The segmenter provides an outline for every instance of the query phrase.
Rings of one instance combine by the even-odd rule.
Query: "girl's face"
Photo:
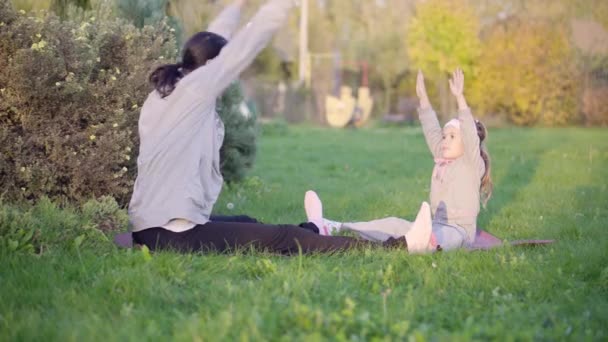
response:
[[[452,126],[448,126],[443,129],[443,139],[441,145],[441,151],[443,159],[456,159],[460,157],[464,154],[464,146],[461,134],[460,129]]]

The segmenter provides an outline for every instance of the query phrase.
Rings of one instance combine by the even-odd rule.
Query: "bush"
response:
[[[53,14],[31,17],[12,8],[8,0],[0,0],[0,181],[4,186],[1,194],[8,201],[34,200],[44,196],[54,199],[83,202],[89,199],[110,196],[123,206],[129,202],[136,173],[136,155],[138,148],[137,122],[140,107],[151,90],[147,76],[154,67],[176,59],[177,51],[174,30],[163,19],[152,26],[136,27],[113,17],[112,11],[106,10],[97,11],[98,19],[85,12],[83,22],[63,21]],[[221,153],[223,175],[228,182],[242,179],[247,169],[252,166],[255,156],[255,116],[244,117],[239,109],[243,99],[239,86],[235,85],[228,89],[218,102],[218,110],[226,125],[226,138]]]
[[[41,225],[39,221],[32,217],[30,213],[23,213],[13,208],[4,206],[0,204],[0,250],[4,250],[13,253],[23,252],[28,253],[34,253],[38,244],[39,229]]]
[[[63,251],[75,248],[95,248],[100,251],[115,248],[112,242],[112,235],[117,231],[123,231],[127,229],[128,218],[125,210],[119,208],[118,204],[110,197],[104,197],[99,200],[91,200],[80,207],[68,206],[60,207],[47,198],[43,196],[35,205],[19,207],[0,202],[0,252],[36,254],[41,254],[59,250]]]
[[[126,230],[129,224],[129,220],[127,212],[121,208],[114,198],[107,196],[103,196],[97,200],[90,200],[83,204],[81,208],[82,217],[86,220],[88,220],[93,223],[96,228],[105,233],[109,233]]]
[[[146,26],[142,30],[120,21],[93,17],[82,23],[63,21],[51,13],[37,19],[13,10],[7,0],[0,0],[0,182],[4,185],[3,194],[7,200],[32,200],[45,195],[51,198],[81,201],[109,194],[124,205],[129,199],[135,175],[135,160],[138,143],[136,131],[139,108],[150,90],[147,80],[150,70],[165,59],[173,59],[177,53],[174,37],[168,25]]]
[[[578,87],[580,79],[573,56],[574,51],[569,42],[567,29],[555,23],[540,19],[512,18],[491,28],[484,39],[484,49],[478,68],[478,78],[471,90],[471,102],[480,108],[480,113],[493,113],[506,116],[510,121],[518,125],[561,125],[578,122],[580,118],[579,112]]]

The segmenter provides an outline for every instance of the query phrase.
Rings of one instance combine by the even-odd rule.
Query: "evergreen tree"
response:
[[[63,18],[64,18],[67,13],[69,6],[75,6],[86,10],[91,8],[91,0],[53,0],[51,4],[51,9],[58,15]]]
[[[116,7],[119,15],[132,23],[136,26],[140,28],[146,25],[154,25],[165,19],[166,23],[175,30],[176,41],[181,45],[183,36],[183,29],[180,21],[176,18],[168,14],[170,0],[116,0]]]
[[[217,110],[225,126],[225,133],[224,142],[220,152],[221,168],[221,172],[226,182],[230,182],[239,181],[243,179],[247,172],[254,164],[256,153],[256,117],[253,112],[243,113],[242,106],[244,104],[242,91],[239,84],[235,81],[224,93],[217,102]]]
[[[166,14],[166,8],[168,4],[169,0],[118,0],[116,3],[117,8],[121,16],[128,20],[138,27],[142,27],[145,25],[153,24],[158,22],[164,18]]]

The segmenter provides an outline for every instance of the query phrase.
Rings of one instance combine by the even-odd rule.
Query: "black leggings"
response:
[[[270,225],[259,223],[254,219],[245,216],[237,217],[212,217],[210,221],[203,225],[198,225],[191,229],[180,233],[173,232],[163,228],[149,228],[132,234],[135,243],[146,245],[151,250],[173,250],[181,252],[204,252],[208,251],[229,252],[238,249],[253,247],[257,250],[289,255],[298,254],[300,250],[305,254],[317,252],[326,253],[370,246],[406,248],[407,244],[404,237],[397,239],[391,238],[385,242],[379,243],[341,236],[322,236],[318,234],[318,229],[313,223],[304,223],[299,226],[289,225]]]

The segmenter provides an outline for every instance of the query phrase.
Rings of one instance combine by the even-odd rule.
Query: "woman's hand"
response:
[[[416,92],[420,102],[420,109],[427,109],[431,108],[431,105],[426,91],[423,74],[421,70],[419,70],[417,75],[416,86]]]
[[[452,77],[449,81],[449,84],[451,92],[456,98],[458,105],[459,110],[468,108],[466,101],[463,94],[464,88],[464,76],[463,72],[459,67],[452,73]]]

